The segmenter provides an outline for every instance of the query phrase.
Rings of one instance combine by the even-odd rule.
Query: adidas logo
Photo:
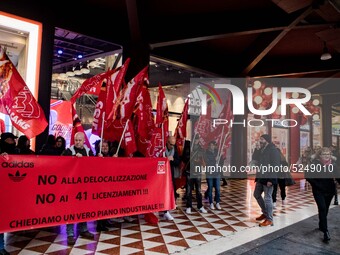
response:
[[[15,175],[9,173],[8,175],[11,180],[15,182],[19,182],[23,180],[26,176],[27,174],[25,173],[21,175],[19,171],[18,170],[15,174]]]

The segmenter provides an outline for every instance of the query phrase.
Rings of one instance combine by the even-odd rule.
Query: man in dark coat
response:
[[[271,138],[268,134],[265,134],[260,137],[261,153],[259,159],[259,169],[257,172],[255,181],[256,183],[254,192],[254,196],[262,210],[262,215],[256,218],[256,220],[265,220],[259,224],[260,227],[273,226],[273,203],[272,198],[273,188],[273,184],[277,184],[276,173],[271,170],[280,166],[280,154],[275,145],[272,143]],[[264,198],[262,197],[262,193],[264,193]]]

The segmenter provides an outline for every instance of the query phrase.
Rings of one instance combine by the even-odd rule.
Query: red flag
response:
[[[165,150],[164,140],[162,138],[163,132],[161,127],[155,127],[152,133],[151,139],[150,144],[151,142],[151,145],[148,149],[147,153],[152,157],[162,157]]]
[[[113,108],[108,117],[108,125],[110,125],[110,121],[115,121],[113,120],[118,119],[125,120],[130,119],[133,113],[136,102],[136,99],[141,87],[144,82],[144,79],[148,79],[148,66],[144,67],[135,77],[130,80],[128,84],[120,91],[119,96],[114,103]]]
[[[43,111],[41,107],[33,96],[25,82],[22,78],[13,64],[4,51],[2,47],[0,47],[0,111],[5,114],[8,114],[14,127],[25,135],[30,139],[38,135],[44,131],[48,124]]]
[[[130,120],[132,116],[136,103],[137,95],[139,94],[140,88],[148,77],[148,66],[146,66],[120,91],[119,96],[114,103],[113,108],[109,115],[105,124],[104,138],[108,140],[115,141],[119,141],[123,135],[123,140],[122,147],[125,151],[128,156],[137,150],[134,132],[132,123]],[[126,126],[126,130],[124,134],[125,125]]]
[[[92,129],[92,134],[97,134],[95,135],[101,136],[101,132],[103,127],[103,114],[106,121],[107,115],[113,108],[113,104],[117,98],[117,96],[122,86],[123,80],[125,76],[130,59],[127,59],[125,63],[121,67],[117,68],[115,72],[111,73],[112,72],[108,72],[101,82],[101,86],[94,113]]]
[[[98,74],[90,78],[85,80],[80,87],[79,87],[70,100],[73,105],[77,99],[81,96],[85,94],[89,91],[94,88],[96,88],[97,94],[97,96],[100,92],[100,90],[102,83],[103,80],[115,72],[116,72],[116,69],[112,70],[109,70],[105,72]]]
[[[203,148],[207,148],[207,146],[210,140],[209,135],[212,131],[211,129],[212,125],[211,108],[211,100],[208,100],[207,105],[207,110],[206,115],[200,115],[199,118],[195,124],[194,131],[194,136],[199,135],[200,143]]]
[[[93,116],[92,129],[92,134],[94,134],[98,136],[101,136],[101,132],[103,123],[103,114],[105,114],[106,104],[106,100],[107,90],[106,83],[107,82],[103,81],[100,91],[95,108]]]
[[[230,144],[231,138],[229,127],[228,125],[219,125],[214,128],[212,124],[211,109],[212,103],[210,99],[207,108],[207,115],[200,115],[199,119],[195,125],[195,134],[199,134],[200,138],[200,142],[205,149],[210,141],[216,141],[219,147],[219,153],[223,153],[223,156],[226,152],[226,148],[228,148]],[[229,93],[226,101],[222,110],[219,115],[218,119],[227,119],[229,124],[231,119],[233,119],[233,115],[231,109],[231,94]]]
[[[77,132],[81,132],[84,133],[85,140],[85,144],[86,144],[88,148],[92,149],[92,148],[89,141],[87,136],[84,130],[80,119],[79,116],[78,116],[75,108],[73,104],[72,107],[72,113],[73,125],[71,139],[70,145],[73,145],[74,143],[74,136]]]
[[[186,130],[187,131],[186,127],[187,125],[189,100],[187,98],[184,107],[182,113],[178,122],[175,130],[174,135],[176,138],[176,143],[179,154],[181,155],[183,150],[185,139],[187,134]]]
[[[157,105],[156,120],[155,124],[156,126],[161,128],[162,135],[163,147],[165,147],[166,141],[169,135],[169,120],[168,107],[164,91],[163,90],[161,85],[160,83],[158,87],[159,89],[159,93],[157,101]]]
[[[132,121],[128,120],[127,121],[123,120],[120,120],[116,119],[110,126],[110,134],[109,132],[110,137],[106,137],[107,133],[104,132],[104,139],[106,139],[112,141],[118,141],[118,143],[122,137],[122,142],[121,146],[124,150],[125,154],[125,156],[131,157],[132,155],[137,149],[134,131]]]
[[[106,108],[105,113],[106,111],[105,119],[109,118],[108,117],[108,114],[113,110],[114,104],[122,88],[122,87],[127,70],[128,67],[130,62],[130,58],[128,58],[122,66],[115,72],[111,75],[109,77],[107,81],[107,91],[106,104]]]
[[[152,105],[149,91],[147,85],[143,85],[138,96],[137,95],[137,100],[134,118],[133,120],[134,122],[137,144],[137,150],[141,153],[146,157],[151,157],[154,155],[147,153],[151,151],[150,150],[151,142],[151,138],[153,131],[155,127],[154,120],[152,112]]]

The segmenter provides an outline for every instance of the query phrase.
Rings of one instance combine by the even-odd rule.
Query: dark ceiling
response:
[[[88,0],[83,3],[85,9],[92,9],[92,13],[98,13],[103,10],[107,13],[112,13],[111,20],[102,13],[101,24],[112,21],[112,25],[109,30],[102,27],[95,31],[86,28],[88,32],[101,38],[122,45],[128,41],[138,41],[149,46],[151,56],[168,61],[159,61],[157,67],[165,70],[151,70],[150,77],[156,83],[160,82],[165,85],[189,82],[190,77],[196,75],[194,71],[202,71],[222,77],[312,77],[333,78],[340,77],[340,0],[324,1],[300,0],[260,0],[250,1],[246,0],[214,1],[193,0],[181,1],[177,0],[167,1],[150,0],[146,1],[108,1]],[[64,21],[59,23],[66,28],[73,29],[80,33],[84,32],[85,27],[70,22],[71,17],[66,14]],[[326,61],[319,60],[325,43],[333,58]],[[322,93],[325,87],[321,84],[312,88],[312,93]],[[328,86],[327,93],[340,91],[337,87]],[[96,42],[90,47],[102,49],[102,45]],[[168,67],[172,63],[181,63],[178,65]],[[93,20],[97,19],[95,14],[91,16]],[[310,83],[307,87],[313,87]]]

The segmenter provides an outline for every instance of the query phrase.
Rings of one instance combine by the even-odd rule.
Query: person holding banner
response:
[[[180,160],[181,161],[177,150],[176,143],[176,137],[174,136],[169,136],[166,143],[165,152],[165,156],[169,159],[170,163],[171,172],[172,178],[172,182],[174,191],[175,201],[177,197],[176,189],[175,180],[175,168],[179,168],[180,164]],[[164,214],[164,219],[168,220],[172,220],[174,219],[171,215],[169,211],[165,211]]]
[[[7,252],[7,250],[5,248],[5,242],[4,233],[0,233],[0,255],[8,255],[11,253]],[[7,156],[7,153],[5,152],[3,153],[1,153],[0,156],[5,157]]]
[[[8,253],[7,250],[5,249],[4,238],[4,233],[0,233],[0,255],[10,255],[9,251]]]
[[[0,147],[0,156],[6,158],[4,159],[8,160],[8,154],[19,154],[17,149],[16,148],[15,144],[15,140],[17,137],[13,135],[13,134],[9,132],[6,132],[1,134]],[[6,251],[5,246],[4,233],[0,233],[0,255],[9,255],[10,253]]]
[[[65,150],[62,154],[62,156],[74,156],[78,157],[89,156],[94,156],[92,150],[85,145],[85,134],[82,132],[77,132],[74,136],[74,145],[73,145]],[[88,230],[87,222],[79,222],[78,225],[80,236],[88,239],[92,239],[94,238],[94,234],[90,233]],[[74,224],[67,224],[67,237],[68,235],[67,241],[68,245],[74,245],[76,241],[74,237]]]
[[[99,157],[110,157],[113,155],[110,155],[109,151],[110,151],[109,147],[109,142],[103,139],[104,140],[99,140],[95,142],[96,156]],[[108,231],[107,225],[109,225],[108,220],[106,219],[102,220],[97,220],[97,224],[96,229],[97,232],[106,231]]]

